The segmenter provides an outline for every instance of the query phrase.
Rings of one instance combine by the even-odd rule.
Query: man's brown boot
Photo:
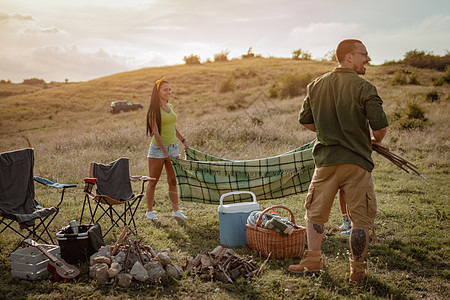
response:
[[[350,258],[349,257],[350,265],[350,277],[349,282],[352,283],[359,283],[363,281],[367,276],[367,270],[366,272],[367,266],[367,262],[359,262],[355,261]]]
[[[290,265],[288,269],[289,271],[293,273],[314,272],[322,271],[323,270],[323,266],[321,256],[321,250],[313,251],[306,250],[305,253],[304,257],[298,265]]]

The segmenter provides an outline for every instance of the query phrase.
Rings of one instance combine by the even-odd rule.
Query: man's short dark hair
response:
[[[362,44],[363,43],[359,40],[355,39],[347,39],[340,42],[336,49],[336,57],[338,61],[340,63],[344,61],[347,54],[355,50],[355,46],[358,44]]]

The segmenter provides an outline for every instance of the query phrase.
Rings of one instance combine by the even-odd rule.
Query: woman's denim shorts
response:
[[[154,145],[153,143],[150,143],[148,155],[147,157],[150,158],[164,158],[164,157],[163,153],[158,145]],[[167,151],[171,157],[178,157],[179,155],[178,145],[176,143],[171,145],[166,145],[164,146]]]

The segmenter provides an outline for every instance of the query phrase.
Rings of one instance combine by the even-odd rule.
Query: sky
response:
[[[299,49],[310,52],[313,59],[321,59],[343,39],[356,38],[364,42],[375,65],[394,60],[401,60],[406,52],[416,49],[444,56],[450,49],[450,0],[378,0],[374,1],[356,0],[121,0],[0,0],[0,79],[21,82],[25,79],[38,78],[47,81],[84,81],[121,72],[150,67],[184,64],[183,58],[192,54],[199,56],[201,61],[214,60],[214,55],[229,50],[229,58],[238,58],[252,47],[252,52],[265,57],[292,57],[292,51]]]

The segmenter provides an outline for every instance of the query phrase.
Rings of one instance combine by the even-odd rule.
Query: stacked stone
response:
[[[111,251],[111,246],[107,245],[99,249],[99,251],[90,257],[90,277],[95,279],[101,283],[105,283],[116,280],[121,287],[128,287],[132,284],[133,280],[140,282],[154,282],[165,276],[169,276],[175,278],[179,277],[183,271],[181,267],[172,261],[169,256],[171,250],[164,250],[154,251],[150,246],[140,245],[135,241],[130,241],[125,245],[121,245],[119,250]],[[112,253],[118,253],[113,256]]]

